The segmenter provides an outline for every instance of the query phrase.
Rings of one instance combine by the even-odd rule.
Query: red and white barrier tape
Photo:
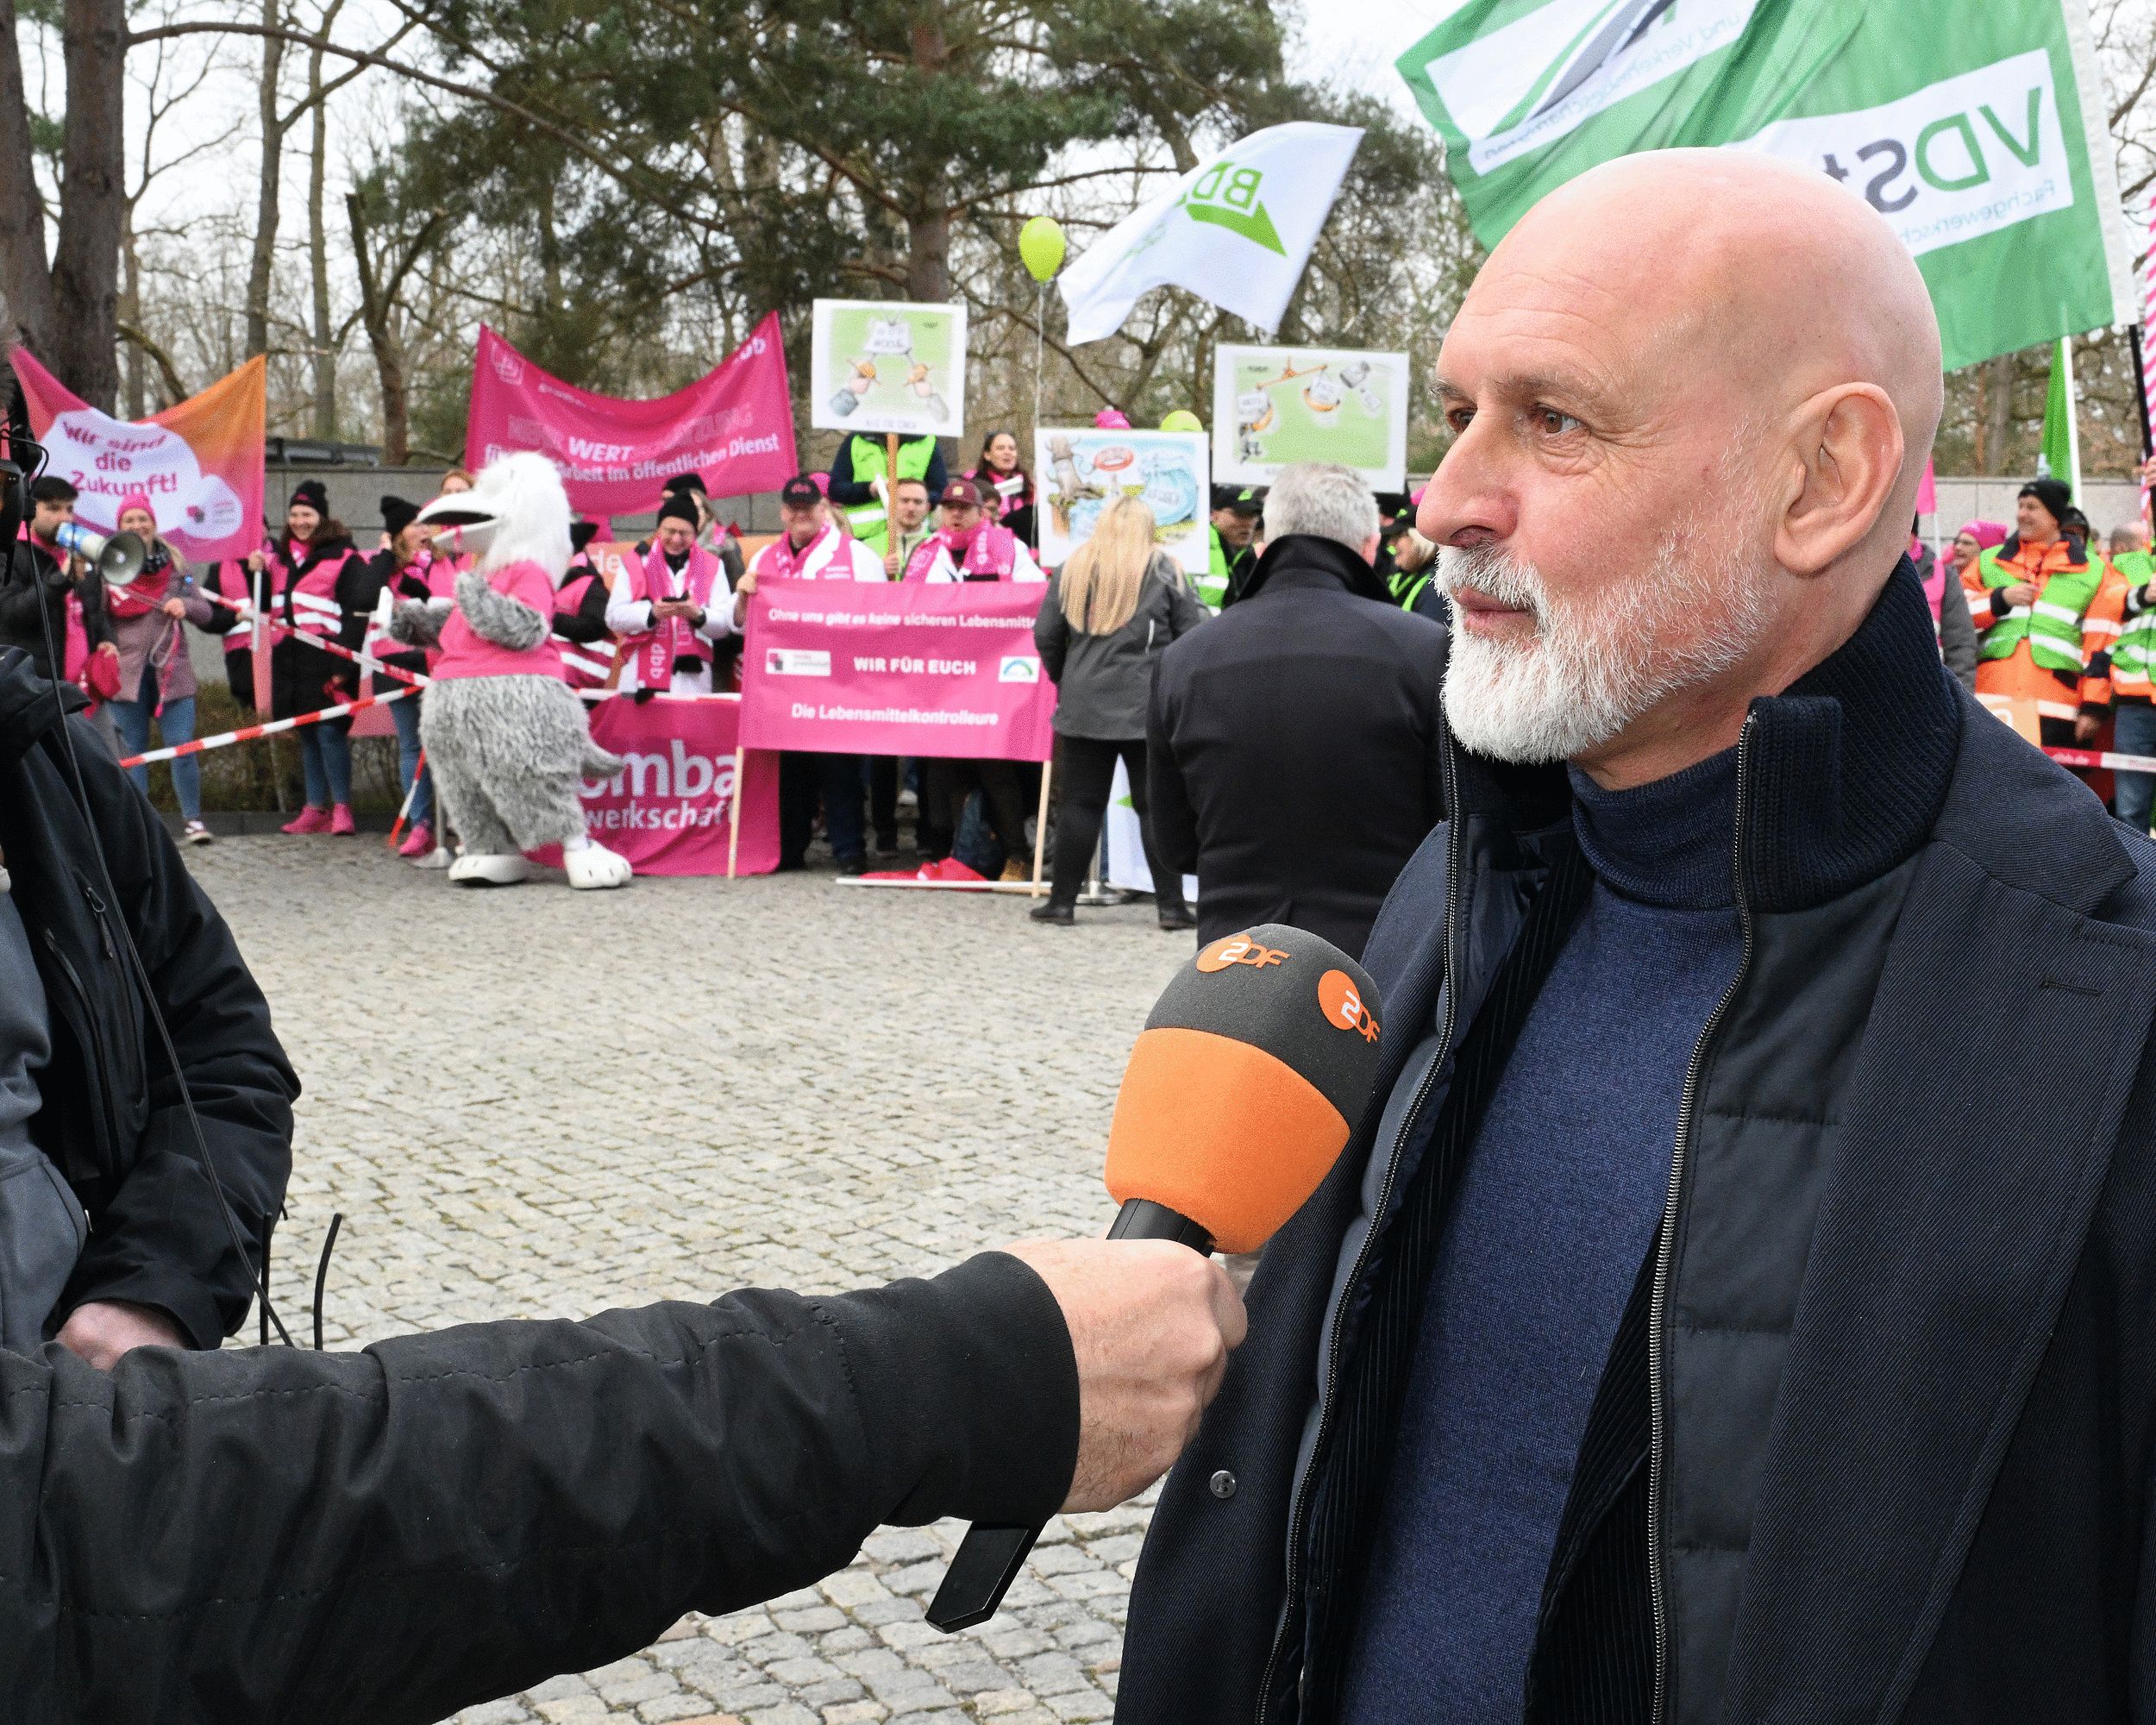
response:
[[[210,737],[123,758],[119,764],[124,768],[164,762],[345,717],[367,708],[390,704],[419,693],[417,688],[405,687],[385,695],[369,697],[283,719],[273,720]]]
[[[2045,748],[2043,752],[2061,764],[2071,768],[2109,769],[2139,773],[2156,773],[2156,756],[2121,754],[2108,750],[2099,751],[2063,748]]]
[[[423,688],[432,681],[424,675],[381,663],[362,650],[354,650],[304,629],[268,618],[267,625],[273,630],[301,639],[312,648],[351,662],[371,672],[400,681],[413,688]]]

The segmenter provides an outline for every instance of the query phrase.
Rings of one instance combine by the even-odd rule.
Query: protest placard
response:
[[[1055,690],[1042,668],[1031,631],[1044,586],[982,582],[946,584],[774,581],[759,586],[749,604],[743,664],[742,740],[747,748],[980,759],[1045,760],[1050,752]]]

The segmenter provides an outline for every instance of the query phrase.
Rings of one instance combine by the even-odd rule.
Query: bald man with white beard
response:
[[[1381,1722],[2156,1722],[2156,1547],[2147,1536],[2156,1418],[2156,848],[2112,824],[2087,790],[1972,703],[1942,668],[1905,530],[1942,406],[1939,336],[1921,276],[1890,229],[1857,197],[1818,174],[1738,151],[1670,151],[1608,163],[1546,198],[1494,251],[1445,337],[1434,384],[1456,436],[1420,508],[1454,613],[1445,696],[1449,820],[1401,873],[1364,954],[1384,1001],[1381,1095],[1328,1181],[1267,1251],[1249,1291],[1250,1338],[1163,1495],[1138,1571],[1117,1702],[1124,1725],[1381,1725]]]

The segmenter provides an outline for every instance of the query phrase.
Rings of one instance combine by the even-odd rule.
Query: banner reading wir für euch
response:
[[[1044,761],[1050,751],[1055,687],[1044,673],[1032,637],[1032,623],[1046,589],[1040,585],[777,582],[761,584],[750,602],[743,658],[742,740],[748,749]]]

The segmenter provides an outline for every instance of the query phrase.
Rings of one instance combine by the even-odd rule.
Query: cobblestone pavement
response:
[[[345,1216],[329,1282],[324,1339],[347,1348],[415,1327],[506,1316],[571,1316],[661,1297],[705,1298],[749,1283],[829,1291],[936,1269],[978,1247],[1030,1235],[1098,1233],[1109,1214],[1099,1169],[1118,1076],[1145,1011],[1189,944],[1156,929],[1149,904],[1081,913],[1076,932],[1030,925],[1024,899],[840,888],[827,872],[738,881],[641,880],[623,893],[573,895],[556,878],[506,892],[466,893],[393,861],[376,840],[248,838],[189,853],[190,862],[236,928],[304,1082],[291,1198],[272,1294],[297,1336],[329,1214]],[[1147,1512],[1138,1506],[1053,1526],[998,1619],[947,1638],[921,1620],[960,1527],[881,1530],[849,1568],[813,1588],[730,1617],[685,1619],[642,1653],[459,1715],[467,1725],[619,1719],[719,1725],[948,1725],[1105,1720],[1112,1712],[1126,1594]]]

